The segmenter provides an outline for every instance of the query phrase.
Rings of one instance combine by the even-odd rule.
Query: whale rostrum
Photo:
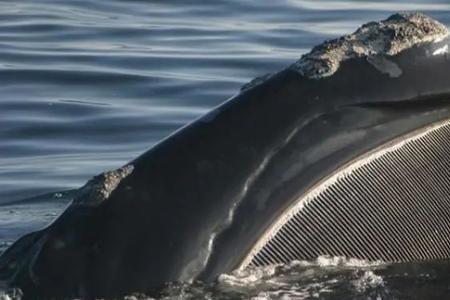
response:
[[[448,37],[449,33],[448,29],[442,24],[422,14],[416,13],[409,14],[403,13],[393,15],[384,21],[378,22],[371,22],[361,26],[358,30],[351,34],[343,36],[338,39],[328,41],[313,48],[312,51],[302,56],[299,60],[290,67],[306,77],[316,79],[333,75],[338,69],[342,62],[351,58],[360,57],[367,57],[382,56],[387,57],[395,55],[418,44],[439,42]]]

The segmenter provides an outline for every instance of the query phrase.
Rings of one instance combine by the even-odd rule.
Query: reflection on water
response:
[[[447,0],[347,1],[290,0],[272,1],[241,0],[205,2],[191,1],[109,1],[91,0],[63,1],[7,0],[0,3],[0,204],[13,203],[0,207],[0,251],[21,234],[42,227],[64,208],[70,197],[44,196],[16,204],[23,198],[77,188],[96,173],[117,167],[141,153],[167,135],[220,103],[239,91],[240,86],[256,76],[276,71],[293,62],[314,45],[324,40],[355,30],[357,26],[368,21],[382,19],[394,11],[420,10],[449,25],[450,21],[450,5]],[[274,292],[262,288],[259,292],[242,294],[255,299],[304,299],[297,294],[284,293],[281,285]],[[325,275],[338,285],[349,284],[353,275]],[[287,289],[310,289],[300,282],[287,282]],[[321,284],[322,278],[312,271],[311,284]],[[383,289],[370,295],[374,300],[387,291]],[[199,288],[203,296],[213,287]],[[329,290],[334,282],[324,287]],[[197,289],[194,284],[187,289]]]

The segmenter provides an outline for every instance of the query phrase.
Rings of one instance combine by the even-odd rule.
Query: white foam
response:
[[[377,275],[372,271],[365,271],[361,278],[354,280],[353,284],[357,292],[364,292],[369,289],[384,287],[385,284],[383,279],[381,276]]]

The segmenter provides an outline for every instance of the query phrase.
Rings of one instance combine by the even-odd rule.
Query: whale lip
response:
[[[341,63],[346,60],[353,58],[380,56],[392,56],[418,45],[425,44],[432,44],[441,42],[449,36],[449,32],[446,26],[431,18],[420,13],[397,13],[382,21],[378,22],[370,22],[361,26],[354,33],[343,36],[337,39],[327,41],[313,48],[312,51],[304,55],[295,63],[289,67],[305,77],[312,79],[319,79],[333,75],[339,68]]]

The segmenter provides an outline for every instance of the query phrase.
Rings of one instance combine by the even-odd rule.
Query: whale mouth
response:
[[[445,119],[403,135],[349,162],[316,184],[300,197],[270,226],[243,260],[238,269],[285,263],[295,260],[309,260],[323,255],[342,256],[390,262],[401,262],[449,258],[450,251],[450,119]]]

